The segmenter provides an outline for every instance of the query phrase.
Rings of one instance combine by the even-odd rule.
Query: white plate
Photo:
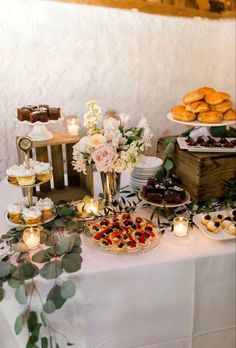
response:
[[[170,113],[168,113],[167,118],[171,121],[172,121],[176,123],[188,125],[193,126],[200,127],[204,126],[209,127],[215,127],[227,125],[231,125],[236,123],[236,121],[235,120],[229,121],[224,121],[221,123],[205,123],[197,121],[187,122],[176,120],[174,119],[172,114]]]
[[[236,236],[234,236],[228,233],[222,229],[217,233],[213,233],[209,232],[206,228],[201,222],[202,216],[207,214],[200,213],[202,214],[195,215],[193,218],[193,221],[205,235],[210,238],[216,240],[229,240],[236,239]],[[220,211],[208,213],[211,217],[212,216],[219,214],[223,215],[229,214],[229,210],[223,210],[221,211]]]
[[[236,147],[232,148],[225,148],[211,147],[195,146],[191,146],[187,144],[185,140],[188,138],[184,137],[178,137],[177,139],[180,149],[187,150],[191,152],[205,152],[224,153],[236,153]],[[235,138],[228,138],[228,140],[232,140]]]
[[[176,204],[165,204],[150,202],[142,195],[142,188],[139,193],[140,198],[146,203],[147,203],[153,206],[165,208],[174,208],[179,207],[183,205],[188,204],[191,202],[191,198],[189,193],[186,190],[185,193],[185,197],[186,197],[184,201],[180,203]]]
[[[150,156],[146,156],[145,158],[145,162],[143,163],[140,162],[135,165],[134,170],[136,169],[141,170],[143,169],[146,170],[150,169],[155,168],[155,169],[161,166],[163,162],[161,158]]]

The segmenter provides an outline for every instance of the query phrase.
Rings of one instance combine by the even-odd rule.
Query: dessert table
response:
[[[81,271],[70,276],[77,284],[77,293],[61,310],[50,315],[53,327],[66,334],[76,348],[209,348],[235,348],[235,241],[216,241],[206,238],[197,227],[190,230],[187,240],[179,240],[168,230],[163,234],[160,244],[155,248],[144,254],[123,256],[99,254],[82,243],[83,261]],[[7,291],[6,299],[0,303],[0,348],[24,348],[26,333],[22,333],[16,337],[14,333],[14,322],[17,315],[22,311],[22,307],[16,302],[13,291]],[[21,198],[20,190],[8,184],[3,180],[0,184],[0,233],[5,233],[9,227],[4,218],[4,213],[7,204]],[[151,209],[140,206],[137,212],[141,216],[150,217]],[[94,180],[97,194],[100,190],[100,180],[97,176]],[[39,282],[42,290],[48,282],[40,278]],[[127,183],[129,179],[128,175],[123,175],[123,184]],[[62,338],[61,348],[66,346]]]

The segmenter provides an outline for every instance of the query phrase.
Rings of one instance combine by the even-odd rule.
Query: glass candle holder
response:
[[[78,135],[79,129],[79,121],[77,117],[71,117],[73,118],[68,118],[67,121],[67,130],[69,134],[74,136]]]
[[[23,233],[23,240],[25,244],[26,244],[29,249],[31,249],[39,245],[40,243],[40,230],[37,228],[32,227],[25,229]]]
[[[89,199],[86,203],[84,208],[86,213],[89,214],[96,215],[98,212],[98,201],[95,199]]]
[[[186,238],[188,233],[188,219],[184,217],[176,217],[175,219],[174,217],[174,222],[173,231],[176,237],[181,238]]]

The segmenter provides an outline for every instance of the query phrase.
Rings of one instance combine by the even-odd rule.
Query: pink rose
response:
[[[91,156],[93,160],[98,171],[100,172],[104,171],[105,172],[111,171],[113,169],[113,165],[117,158],[117,154],[116,153],[111,146],[107,145],[103,145],[105,146],[102,146],[93,152]]]

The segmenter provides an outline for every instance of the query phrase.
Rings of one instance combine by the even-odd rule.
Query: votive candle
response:
[[[78,135],[79,129],[79,123],[78,118],[74,117],[72,118],[68,118],[67,121],[67,129],[69,134],[72,135]]]
[[[177,236],[179,238],[185,238],[187,236],[188,232],[188,219],[184,217],[176,217],[174,220],[174,229],[173,229],[175,236]]]
[[[31,249],[39,245],[40,243],[40,230],[37,228],[32,227],[25,229],[23,235],[23,240],[25,244],[26,244],[29,249]]]
[[[85,209],[85,210],[87,214],[91,214],[96,215],[98,212],[98,201],[95,199],[90,199],[86,202]]]

